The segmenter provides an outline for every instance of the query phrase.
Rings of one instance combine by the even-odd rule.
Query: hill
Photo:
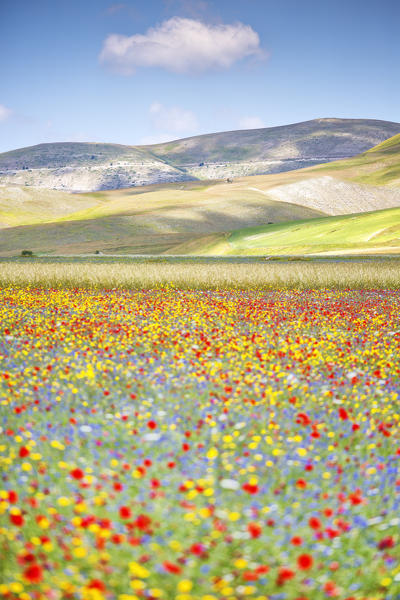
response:
[[[113,144],[65,142],[67,143],[57,143],[41,144],[0,154],[0,184],[14,184],[75,192],[115,189],[167,181],[179,181],[192,179],[191,176],[172,166],[143,149]]]
[[[97,194],[102,197],[97,206],[42,224],[35,224],[2,229],[0,239],[0,255],[18,255],[23,248],[40,253],[61,254],[93,253],[97,250],[108,253],[154,254],[174,251],[175,246],[207,236],[214,240],[215,234],[270,221],[278,222],[321,216],[318,211],[271,200],[261,194],[258,202],[254,201],[254,193],[226,196],[222,190],[213,191],[213,186],[202,190],[161,190],[156,192],[140,194],[125,191]],[[102,201],[107,194],[110,200]]]
[[[210,179],[287,171],[353,156],[365,151],[386,139],[400,132],[400,123],[363,119],[343,119],[325,118],[276,127],[243,131],[224,132],[193,137],[168,143],[150,146],[151,152],[174,166],[184,170],[199,178],[206,177]]]
[[[400,134],[397,134],[354,158],[343,161],[338,161],[328,165],[324,165],[324,172],[351,180],[356,182],[365,183],[377,186],[387,186],[400,187]],[[313,169],[317,172],[319,167]]]
[[[400,206],[400,134],[357,156],[348,159],[289,172],[262,176],[256,176],[236,179],[233,185],[236,189],[250,190],[261,193],[276,201],[283,201],[321,211],[328,215],[348,214]]]
[[[53,254],[89,253],[98,250],[108,253],[196,253],[230,251],[230,245],[216,248],[216,242],[225,242],[232,231],[240,232],[252,227],[267,227],[268,234],[274,231],[271,227],[290,221],[302,221],[321,217],[365,212],[400,206],[400,186],[396,187],[396,169],[400,163],[399,135],[356,157],[315,167],[282,173],[239,178],[232,183],[217,181],[188,181],[103,191],[78,195],[57,191],[11,186],[0,188],[0,228],[4,226],[0,240],[0,255],[18,254],[23,248]],[[354,181],[363,178],[376,182],[377,177],[384,177],[385,185],[378,186]],[[295,231],[289,227],[287,234],[290,238]]]
[[[400,123],[364,119],[318,119],[310,121],[278,127],[208,134],[151,146],[128,146],[100,143],[51,143],[15,150],[0,154],[0,185],[10,184],[77,192],[85,192],[132,187],[150,184],[199,179],[215,179],[287,171],[356,155],[400,132]]]
[[[193,254],[226,255],[269,255],[348,254],[400,254],[400,208],[391,209],[360,214],[321,218],[281,224],[238,230],[227,236],[220,235],[218,239],[210,240],[198,240],[196,244],[191,244],[186,250]],[[185,254],[185,247],[181,246],[180,250]]]
[[[98,200],[87,196],[58,191],[25,187],[14,185],[7,185],[5,186],[0,186],[0,229],[7,227],[29,224],[47,222],[88,208],[98,204]]]

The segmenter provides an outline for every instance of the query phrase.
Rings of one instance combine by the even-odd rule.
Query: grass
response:
[[[0,228],[42,223],[54,220],[64,216],[69,215],[96,205],[97,203],[96,199],[91,197],[54,190],[32,188],[13,185],[8,185],[4,186],[0,186]]]
[[[20,249],[27,248],[39,252],[62,254],[75,254],[100,250],[108,253],[119,250],[124,253],[160,253],[172,251],[174,247],[198,237],[255,225],[261,222],[276,222],[309,218],[321,215],[318,211],[282,202],[276,202],[257,192],[231,190],[230,195],[218,186],[211,186],[206,191],[184,190],[164,190],[143,194],[104,193],[97,206],[44,224],[10,228],[3,230],[0,240],[0,255],[16,254]]]
[[[335,175],[345,179],[349,179],[353,181],[377,186],[386,185],[400,186],[400,134],[397,134],[358,156],[340,161],[336,161],[325,165],[319,165],[310,169],[309,172],[322,172],[327,175],[335,171]]]
[[[400,208],[350,215],[346,215],[299,221],[295,223],[284,223],[239,230],[210,244],[208,240],[192,242],[194,251],[200,253],[236,255],[263,254],[283,254],[300,255],[314,253],[356,252],[361,253],[391,252],[400,253]]]
[[[115,262],[111,264],[39,264],[35,262],[1,262],[0,286],[32,287],[106,289],[150,289],[165,288],[209,290],[225,289],[230,290],[305,289],[329,288],[338,289],[375,289],[379,288],[400,289],[400,273],[398,260],[387,260],[378,264],[365,262],[313,263],[305,262],[250,264],[130,264]]]
[[[244,229],[272,223],[267,233],[281,231],[280,223],[318,218],[328,213],[345,212],[336,199],[341,190],[335,187],[336,179],[361,182],[365,185],[348,185],[345,206],[347,212],[361,211],[396,204],[397,200],[395,189],[400,167],[400,134],[357,157],[316,167],[272,175],[246,177],[235,179],[233,183],[219,182],[187,182],[149,186],[76,195],[49,190],[38,190],[9,186],[0,191],[0,228],[4,226],[0,241],[0,256],[15,255],[25,248],[39,252],[59,254],[74,254],[91,252],[153,254],[170,253],[174,254],[187,253],[253,252],[251,245],[237,243],[237,249],[225,244],[227,232],[237,231],[231,239],[234,245],[245,233]],[[296,227],[290,227],[286,230],[287,248],[298,246],[294,252],[306,252],[306,246],[298,245],[299,236],[294,234]],[[334,247],[343,249],[354,247],[351,228],[348,236],[329,238]],[[332,184],[323,194],[317,180],[324,176],[330,176]],[[370,183],[386,185],[377,193]],[[322,246],[315,251],[325,251]],[[275,238],[281,246],[283,241]]]

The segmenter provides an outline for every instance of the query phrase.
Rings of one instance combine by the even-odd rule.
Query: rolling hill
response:
[[[168,143],[151,146],[151,151],[157,156],[167,161],[171,165],[184,170],[201,179],[205,177],[211,179],[259,174],[283,172],[356,155],[367,150],[394,135],[400,133],[400,124],[366,119],[341,119],[325,118],[283,126],[264,129],[225,132],[193,137]]]
[[[285,126],[269,128],[226,132],[203,135],[151,146],[128,146],[100,143],[53,143],[24,148],[0,154],[0,185],[11,184],[76,192],[85,192],[132,187],[149,184],[204,179],[223,179],[240,176],[288,171],[353,156],[368,149],[400,132],[400,123],[364,119],[318,119]]]
[[[397,134],[363,153],[353,158],[342,161],[337,161],[328,165],[324,165],[324,172],[351,180],[356,182],[379,186],[386,185],[384,186],[400,187],[400,134]],[[320,166],[313,169],[318,173]]]
[[[278,222],[321,216],[318,211],[271,200],[262,195],[256,204],[252,195],[241,194],[228,198],[223,195],[219,197],[207,192],[192,192],[165,190],[141,195],[134,194],[131,198],[120,195],[108,202],[50,222],[2,229],[0,237],[0,255],[18,255],[22,249],[32,250],[36,253],[63,254],[92,253],[98,250],[108,253],[154,254],[174,251],[175,246],[207,236],[213,239],[215,234],[270,221]]]
[[[396,208],[359,214],[328,217],[274,225],[238,230],[226,236],[221,235],[213,240],[198,240],[196,244],[192,243],[188,249],[190,253],[216,255],[306,255],[343,254],[400,254],[400,208]],[[181,252],[186,249],[182,245]]]
[[[0,186],[0,229],[15,226],[46,222],[89,208],[98,204],[98,200],[87,196],[52,190],[25,187],[14,185]]]
[[[288,222],[318,220],[322,217],[350,214],[352,220],[348,222],[354,227],[353,214],[400,207],[400,188],[398,174],[400,159],[400,133],[363,154],[344,160],[284,173],[237,178],[231,183],[216,181],[188,181],[78,194],[16,186],[0,187],[0,255],[18,255],[22,249],[31,249],[38,253],[59,254],[91,253],[97,250],[107,253],[135,254],[232,252],[232,241],[246,234],[249,227],[266,228],[264,233],[269,235],[285,223],[288,247],[297,252],[301,245],[290,246],[290,238],[298,239]],[[234,252],[264,253],[267,246],[240,245],[236,243]],[[336,237],[332,244],[337,248],[345,243],[344,237]],[[283,253],[281,237],[276,244],[276,253]],[[398,212],[386,212],[392,219],[395,227]],[[380,234],[375,241],[384,243]]]

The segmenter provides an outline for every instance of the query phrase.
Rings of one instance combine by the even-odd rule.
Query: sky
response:
[[[227,0],[128,0],[119,2],[97,0],[0,0],[0,152],[45,142],[66,141],[87,141],[129,144],[148,144],[211,132],[276,126],[325,117],[378,119],[400,122],[400,0]]]

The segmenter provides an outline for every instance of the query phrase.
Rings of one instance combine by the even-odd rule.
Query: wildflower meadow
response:
[[[293,600],[398,600],[400,596],[400,295],[398,291],[304,290],[251,291],[127,290],[42,289],[2,287],[0,295],[0,596],[6,600]]]

